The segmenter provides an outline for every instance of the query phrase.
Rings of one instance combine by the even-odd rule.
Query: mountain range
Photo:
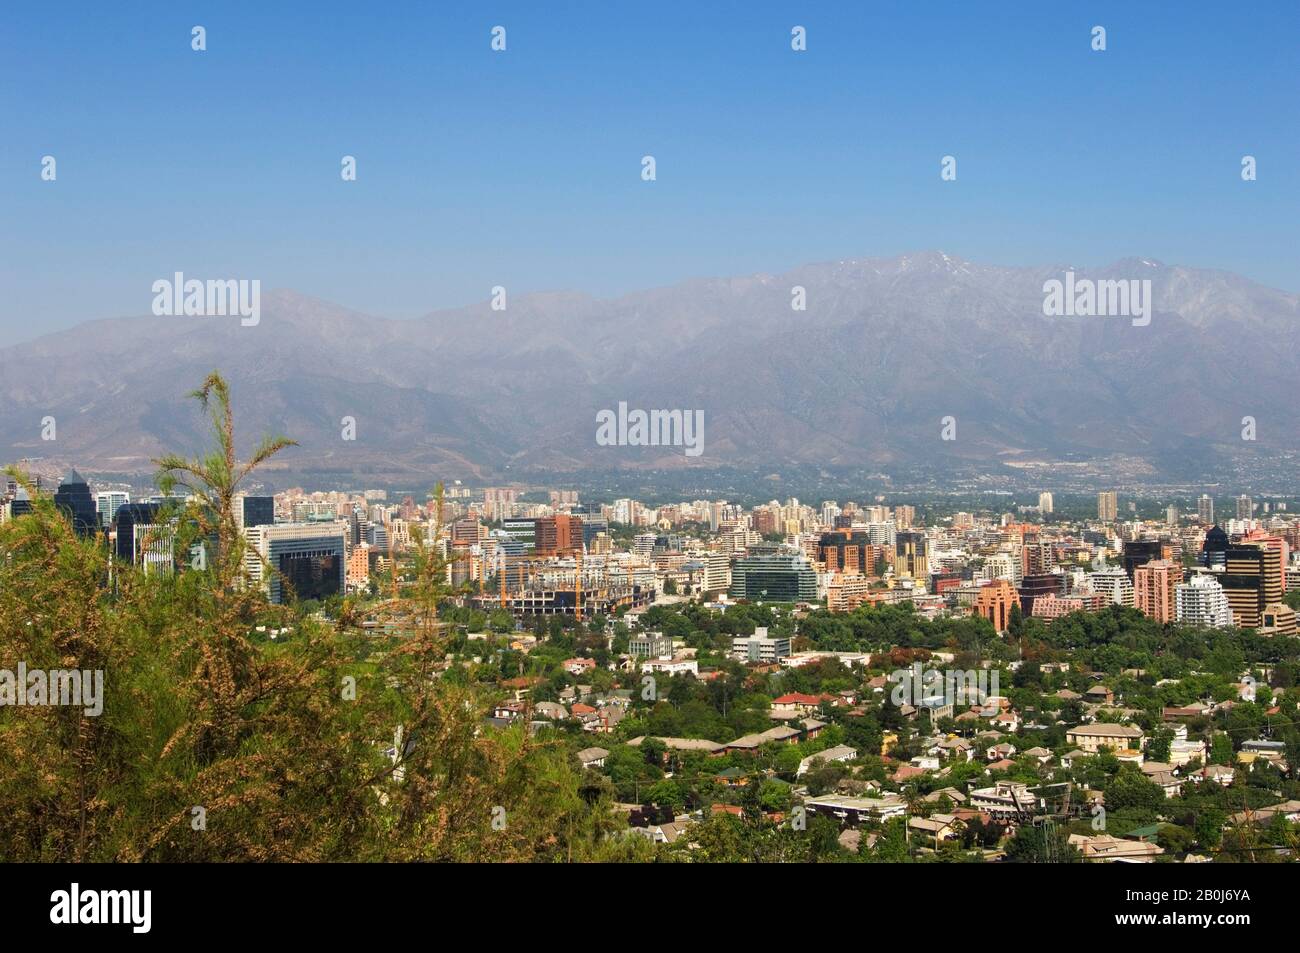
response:
[[[246,328],[237,317],[127,317],[101,320],[0,349],[0,459],[52,458],[97,474],[145,475],[163,450],[193,451],[203,445],[203,418],[184,396],[215,368],[231,381],[241,435],[250,443],[269,431],[300,441],[276,460],[280,475],[323,484],[453,478],[494,481],[511,475],[693,467],[808,465],[905,473],[909,468],[954,465],[999,470],[1121,457],[1154,474],[1177,474],[1236,457],[1279,462],[1300,447],[1300,420],[1293,408],[1300,361],[1295,344],[1300,297],[1224,272],[1128,258],[1102,268],[1072,268],[1081,279],[1150,279],[1154,313],[1145,327],[1125,317],[1045,317],[1044,284],[1072,266],[998,267],[928,252],[881,259],[853,259],[805,265],[783,274],[697,279],[605,300],[574,292],[511,293],[502,312],[484,303],[403,321],[369,315],[290,291],[265,292],[259,324]],[[600,446],[595,439],[597,414],[624,401],[629,408],[704,411],[703,453],[688,457],[680,447]],[[795,287],[806,289],[806,311],[791,308]],[[56,440],[41,439],[46,416],[56,420]],[[1254,417],[1255,441],[1242,440],[1244,417]],[[355,418],[355,440],[343,440],[344,417]]]

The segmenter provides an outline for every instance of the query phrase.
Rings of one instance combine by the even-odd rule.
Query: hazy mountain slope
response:
[[[197,446],[199,418],[182,397],[215,367],[232,381],[248,441],[272,429],[300,440],[283,462],[294,472],[489,476],[511,469],[805,463],[896,468],[953,458],[995,466],[1006,459],[1125,454],[1169,462],[1211,445],[1226,453],[1300,448],[1300,420],[1290,409],[1299,367],[1295,345],[1300,299],[1229,274],[1130,259],[1096,271],[1075,268],[1081,278],[1150,278],[1156,303],[1150,326],[1134,328],[1128,318],[1044,317],[1042,284],[1068,267],[1000,268],[926,252],[897,258],[814,263],[780,276],[702,279],[604,301],[571,292],[513,294],[504,313],[479,305],[400,322],[361,314],[291,292],[264,293],[260,325],[245,328],[236,318],[148,317],[103,320],[0,350],[0,455],[58,457],[93,471],[140,472],[162,450]],[[595,446],[595,415],[623,400],[632,407],[702,409],[706,424],[703,456],[687,459],[679,449]],[[1241,417],[1257,417],[1259,441],[1247,448],[1240,441]],[[957,418],[957,440],[940,440],[941,418]],[[57,441],[41,441],[41,420],[56,417]],[[791,288],[807,290],[807,311],[791,310]],[[357,440],[342,440],[342,418],[355,417]]]

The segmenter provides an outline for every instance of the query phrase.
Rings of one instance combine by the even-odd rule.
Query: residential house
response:
[[[1068,730],[1066,735],[1067,741],[1083,750],[1095,753],[1105,747],[1113,750],[1136,749],[1140,748],[1144,739],[1144,734],[1141,729],[1134,726],[1111,723],[1098,723],[1086,725],[1080,725]]]

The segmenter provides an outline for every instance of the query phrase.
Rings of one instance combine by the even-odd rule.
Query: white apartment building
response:
[[[1176,618],[1178,622],[1215,627],[1232,626],[1232,613],[1225,593],[1219,581],[1207,573],[1197,573],[1189,581],[1176,586]]]
[[[723,592],[730,588],[731,582],[731,557],[725,553],[708,553],[700,557],[704,563],[704,571],[702,589],[706,592]]]
[[[990,581],[1001,579],[1011,581],[1014,585],[1018,585],[1022,577],[1022,568],[1020,562],[1011,552],[999,552],[985,558],[984,564],[976,574],[976,578],[983,581]]]
[[[1103,595],[1112,603],[1131,607],[1135,605],[1134,585],[1122,568],[1116,567],[1093,572],[1088,575],[1088,583],[1092,592]]]
[[[791,655],[791,642],[790,638],[768,637],[767,627],[756,627],[754,636],[738,636],[733,638],[732,647],[732,657],[739,661],[769,663],[776,662]]]

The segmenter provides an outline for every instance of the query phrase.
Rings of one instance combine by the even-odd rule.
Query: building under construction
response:
[[[485,611],[504,608],[516,615],[577,615],[580,604],[582,618],[590,618],[596,615],[610,615],[622,608],[630,609],[647,606],[654,599],[654,588],[639,585],[617,586],[584,587],[580,599],[572,586],[565,588],[532,588],[505,592],[505,596],[489,593],[480,593],[474,597],[475,606]]]

